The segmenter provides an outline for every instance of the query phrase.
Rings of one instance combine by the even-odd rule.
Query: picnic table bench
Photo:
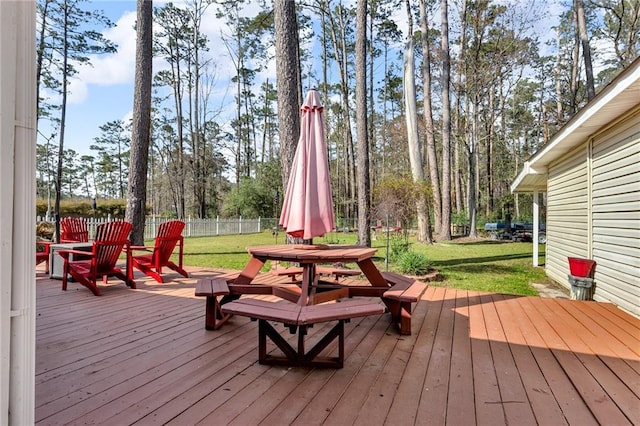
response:
[[[384,313],[384,308],[379,304],[361,300],[351,300],[325,304],[303,306],[285,301],[273,301],[249,298],[244,298],[224,304],[221,308],[223,313],[245,316],[258,321],[259,359],[259,364],[313,367],[329,367],[342,368],[344,361],[344,323],[353,318]],[[338,321],[336,325],[326,334],[309,350],[305,352],[305,337],[307,333],[307,329],[315,324],[330,321]],[[288,328],[292,334],[298,333],[297,349],[291,346],[268,321],[282,322]],[[338,340],[338,357],[319,357],[320,353],[337,338]],[[267,337],[281,350],[284,356],[278,356],[267,354]]]
[[[382,299],[389,310],[393,319],[397,324],[402,335],[411,335],[411,316],[412,304],[418,301],[428,286],[422,282],[400,274],[392,272],[380,272],[383,276],[392,286],[383,293]]]
[[[230,294],[227,279],[223,277],[207,277],[198,280],[196,283],[195,296],[206,297],[205,322],[205,329],[210,330],[216,330],[224,324],[232,315],[222,313],[220,306],[217,296],[225,296]]]
[[[312,290],[308,300],[315,305],[339,298],[346,298],[354,295],[370,295],[369,292],[377,292],[389,310],[393,321],[397,324],[400,334],[405,335],[411,335],[411,322],[412,304],[418,301],[428,286],[424,283],[394,272],[380,272],[386,281],[390,284],[390,288],[377,288],[338,286],[328,286],[326,292]],[[238,285],[234,284],[228,285],[238,276],[236,273],[203,278],[197,281],[195,296],[206,297],[205,328],[209,330],[216,330],[226,322],[232,315],[223,313],[221,306],[227,301],[235,300],[242,294],[255,294],[274,295],[291,302],[296,303],[302,295],[301,288],[295,284],[274,286],[257,284]]]

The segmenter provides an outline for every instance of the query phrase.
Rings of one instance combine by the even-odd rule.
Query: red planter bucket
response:
[[[568,259],[570,270],[571,275],[579,277],[593,278],[595,271],[596,262],[592,260],[588,259],[577,258],[569,257]]]

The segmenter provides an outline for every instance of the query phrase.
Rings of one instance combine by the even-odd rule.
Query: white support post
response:
[[[535,267],[539,266],[539,194],[537,190],[533,194],[533,236],[532,240],[533,248],[533,266]]]
[[[0,1],[0,182],[0,272],[0,367],[0,425],[28,425],[34,423],[35,392],[35,319],[36,315],[35,290],[35,153],[36,149],[35,60],[35,1]]]

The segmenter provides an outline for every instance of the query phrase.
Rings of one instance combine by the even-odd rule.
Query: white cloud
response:
[[[129,110],[121,119],[125,124],[132,120],[133,114],[133,110]]]
[[[77,78],[71,78],[68,83],[67,104],[81,104],[87,98],[88,94],[88,88],[86,82],[81,80]]]
[[[135,61],[135,50],[136,38],[134,28],[136,17],[135,12],[126,12],[118,20],[115,27],[111,28],[104,32],[104,37],[114,42],[117,46],[117,52],[113,54],[93,55],[89,58],[91,63],[78,67],[78,75],[71,82],[69,103],[83,103],[88,93],[88,84],[104,85],[105,86],[131,83],[134,77]]]

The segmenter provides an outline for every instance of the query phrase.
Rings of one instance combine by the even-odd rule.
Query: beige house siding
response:
[[[610,301],[636,315],[640,315],[640,112],[636,111],[634,115],[593,139],[592,150],[592,189],[591,193],[593,246],[592,251],[592,258],[597,262],[596,277],[597,286],[594,298],[600,301]]]
[[[547,276],[569,288],[567,276],[569,272],[567,257],[573,256],[592,259],[597,262],[595,277],[596,285],[595,300],[611,302],[640,318],[640,57],[636,59],[572,117],[560,130],[525,163],[511,185],[511,193],[547,193],[548,204],[546,222],[547,243],[545,265]]]
[[[569,285],[567,280],[568,268],[567,257],[588,257],[588,191],[587,146],[585,144],[570,152],[549,167],[547,206],[547,226],[546,230],[547,242],[545,265],[547,273],[551,278],[565,286]]]
[[[590,258],[597,262],[595,281],[597,285],[594,299],[600,301],[609,301],[636,315],[640,315],[640,111],[609,128],[549,165],[547,217],[547,246],[545,266],[547,275],[568,288],[568,257]]]

